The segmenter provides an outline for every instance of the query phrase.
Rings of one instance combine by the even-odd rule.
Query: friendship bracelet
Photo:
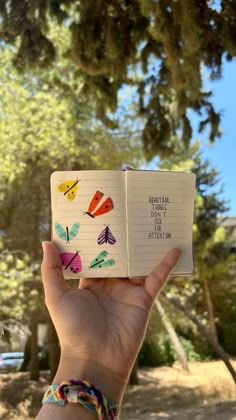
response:
[[[107,400],[103,394],[94,386],[87,381],[75,380],[71,379],[71,380],[63,382],[59,385],[52,384],[46,391],[43,398],[42,403],[56,403],[63,407],[67,402],[74,403],[79,403],[89,410],[98,415],[99,420],[103,420],[108,419],[113,420],[119,415],[120,411],[120,406],[111,400]]]

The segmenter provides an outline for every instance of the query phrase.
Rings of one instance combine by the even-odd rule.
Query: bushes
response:
[[[227,296],[227,299],[221,299],[220,304],[217,308],[216,315],[219,320],[217,324],[217,329],[220,341],[224,348],[226,352],[233,356],[236,356],[236,327],[235,329],[236,321],[236,292],[233,291],[233,284],[232,289]]]
[[[138,357],[139,366],[148,366],[152,367],[159,366],[163,365],[172,366],[175,361],[178,360],[177,354],[173,348],[168,335],[166,332],[163,331],[158,334],[155,334],[146,336]],[[205,352],[200,354],[194,345],[193,342],[183,336],[179,336],[182,345],[187,357],[188,361],[200,361],[209,359],[210,355]]]
[[[168,335],[162,331],[160,334],[156,334],[148,336],[146,336],[138,357],[139,366],[152,366],[150,367],[165,365],[172,365],[174,361],[173,356],[171,353],[171,348]]]

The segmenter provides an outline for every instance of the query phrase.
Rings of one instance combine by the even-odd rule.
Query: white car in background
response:
[[[22,352],[9,352],[7,353],[0,353],[0,373],[15,371],[19,369],[23,361],[24,357],[24,353]]]

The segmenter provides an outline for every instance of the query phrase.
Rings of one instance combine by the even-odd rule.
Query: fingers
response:
[[[172,248],[162,260],[160,263],[146,279],[145,282],[144,287],[147,292],[153,300],[154,300],[157,295],[158,294],[168,278],[171,272],[177,263],[181,253],[180,249],[176,248]]]
[[[43,242],[42,245],[44,253],[43,259],[41,267],[42,277],[44,287],[46,302],[50,304],[56,301],[63,292],[68,289],[64,279],[60,261],[59,254],[55,246],[50,242]]]

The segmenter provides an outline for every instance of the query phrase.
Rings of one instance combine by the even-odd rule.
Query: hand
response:
[[[89,279],[80,279],[79,289],[71,289],[64,280],[59,255],[55,246],[50,242],[43,242],[44,256],[42,266],[42,273],[46,303],[53,322],[57,331],[61,346],[61,359],[58,371],[54,381],[56,383],[73,378],[91,381],[97,387],[110,399],[120,402],[132,368],[144,338],[151,306],[155,298],[160,291],[177,262],[180,255],[180,250],[175,248],[170,251],[148,277],[137,280],[119,278]]]

